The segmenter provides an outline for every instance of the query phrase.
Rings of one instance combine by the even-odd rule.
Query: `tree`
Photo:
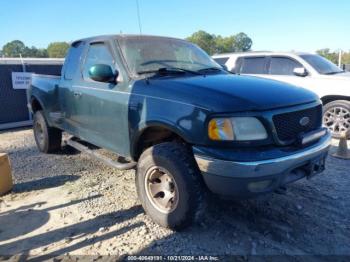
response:
[[[252,40],[245,33],[241,33],[233,35],[227,37],[223,37],[219,35],[210,34],[206,32],[201,30],[192,34],[191,36],[186,38],[187,40],[196,44],[204,50],[210,55],[215,53],[236,52],[246,51],[250,50],[252,44]]]
[[[348,52],[344,52],[342,56],[342,63],[345,64],[350,64],[350,51]]]
[[[63,58],[65,57],[67,52],[70,45],[66,42],[53,42],[48,45],[47,50],[48,56],[51,58]]]
[[[338,58],[339,54],[335,52],[330,52],[330,49],[328,48],[324,48],[326,49],[321,49],[316,51],[316,53],[324,57],[332,62],[336,64],[338,64]]]
[[[233,37],[234,39],[233,50],[231,51],[236,52],[245,52],[250,50],[252,45],[252,39],[248,37],[245,33],[241,32],[242,33],[237,34]]]
[[[33,46],[31,47],[27,47],[22,41],[18,40],[14,40],[4,45],[2,50],[1,52],[1,56],[10,57],[20,57],[20,55],[23,57],[37,57],[41,58],[48,57],[48,54],[46,49],[39,49]]]
[[[22,41],[18,40],[14,40],[5,44],[2,49],[2,52],[5,57],[20,57],[20,55],[24,55],[25,53],[26,46],[25,45]]]
[[[48,53],[46,49],[40,48],[39,49],[33,46],[31,48],[27,47],[25,48],[24,57],[46,58],[48,57]]]
[[[234,36],[224,37],[217,35],[215,39],[216,48],[215,53],[223,53],[232,52],[234,47],[235,41],[235,40]]]
[[[190,36],[185,39],[196,44],[209,54],[213,54],[216,50],[215,37],[215,35],[212,35],[202,30],[201,30],[194,33]]]

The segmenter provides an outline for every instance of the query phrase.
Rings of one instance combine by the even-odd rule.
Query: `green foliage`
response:
[[[329,48],[324,48],[326,49],[321,49],[316,51],[318,54],[324,57],[334,63],[338,65],[339,56],[339,52],[334,52],[336,51],[331,52]],[[341,59],[342,64],[350,64],[350,51],[346,52],[342,52],[342,61]]]
[[[52,42],[54,43],[50,43],[47,49],[48,56],[51,58],[63,58],[65,57],[67,52],[69,48],[69,44],[66,42]]]
[[[241,32],[242,33],[239,33],[234,36],[234,40],[235,40],[233,48],[234,52],[239,52],[244,51],[242,52],[248,51],[251,49],[252,43],[253,43],[251,38],[248,37],[245,33]]]
[[[194,33],[190,36],[186,38],[189,41],[196,44],[209,54],[213,54],[216,50],[216,36],[214,35],[212,35],[202,30],[201,30]]]
[[[223,37],[219,35],[210,34],[201,30],[194,33],[190,36],[185,39],[196,44],[204,50],[210,55],[217,53],[234,52],[249,51],[252,45],[252,40],[245,33],[241,33],[233,35],[227,37]]]
[[[39,49],[33,46],[31,48],[27,47],[25,49],[24,57],[31,57],[42,58],[46,58],[48,57],[48,53],[46,49]]]
[[[233,52],[233,50],[235,46],[235,36],[223,37],[219,35],[215,37],[215,52],[213,53],[218,53]]]
[[[24,55],[26,47],[24,43],[22,41],[18,40],[15,40],[8,43],[3,46],[2,51],[3,55],[7,57],[20,57],[20,55]]]
[[[342,64],[350,64],[350,51],[346,52],[345,51],[342,55]]]
[[[48,48],[37,48],[33,46],[31,47],[26,46],[22,41],[18,40],[14,40],[5,44],[0,52],[0,56],[9,57],[18,57],[22,56],[22,57],[45,58],[49,57],[58,58],[63,58],[66,54],[69,47],[69,44],[65,42],[57,42],[49,44]]]
[[[332,62],[336,64],[338,64],[338,58],[339,54],[335,52],[331,52],[329,48],[324,48],[326,49],[321,49],[316,51],[316,53],[324,57]]]

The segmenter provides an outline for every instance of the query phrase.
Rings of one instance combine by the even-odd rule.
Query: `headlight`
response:
[[[208,127],[208,135],[211,140],[224,141],[241,141],[258,140],[262,140],[267,138],[267,132],[262,124],[257,118],[253,117],[233,117],[231,118],[215,118],[210,120]]]

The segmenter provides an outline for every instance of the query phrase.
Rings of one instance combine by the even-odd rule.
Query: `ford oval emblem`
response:
[[[299,123],[301,126],[305,126],[309,124],[310,122],[310,118],[308,117],[302,117],[299,122]]]

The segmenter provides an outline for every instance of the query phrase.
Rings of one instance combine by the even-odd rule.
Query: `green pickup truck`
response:
[[[61,149],[63,130],[72,136],[64,142],[101,160],[119,169],[136,168],[136,185],[139,198],[147,214],[160,225],[179,230],[189,224],[203,212],[206,194],[210,191],[225,197],[246,198],[280,190],[287,184],[303,178],[308,178],[323,171],[330,142],[330,134],[321,126],[322,106],[317,96],[311,92],[298,87],[275,81],[231,74],[211,59],[205,52],[195,45],[183,40],[157,36],[109,35],[78,40],[72,43],[60,76],[34,75],[28,94],[29,107],[34,116],[34,135],[39,150],[48,154]],[[96,153],[96,147],[108,150],[118,155],[118,161]]]

